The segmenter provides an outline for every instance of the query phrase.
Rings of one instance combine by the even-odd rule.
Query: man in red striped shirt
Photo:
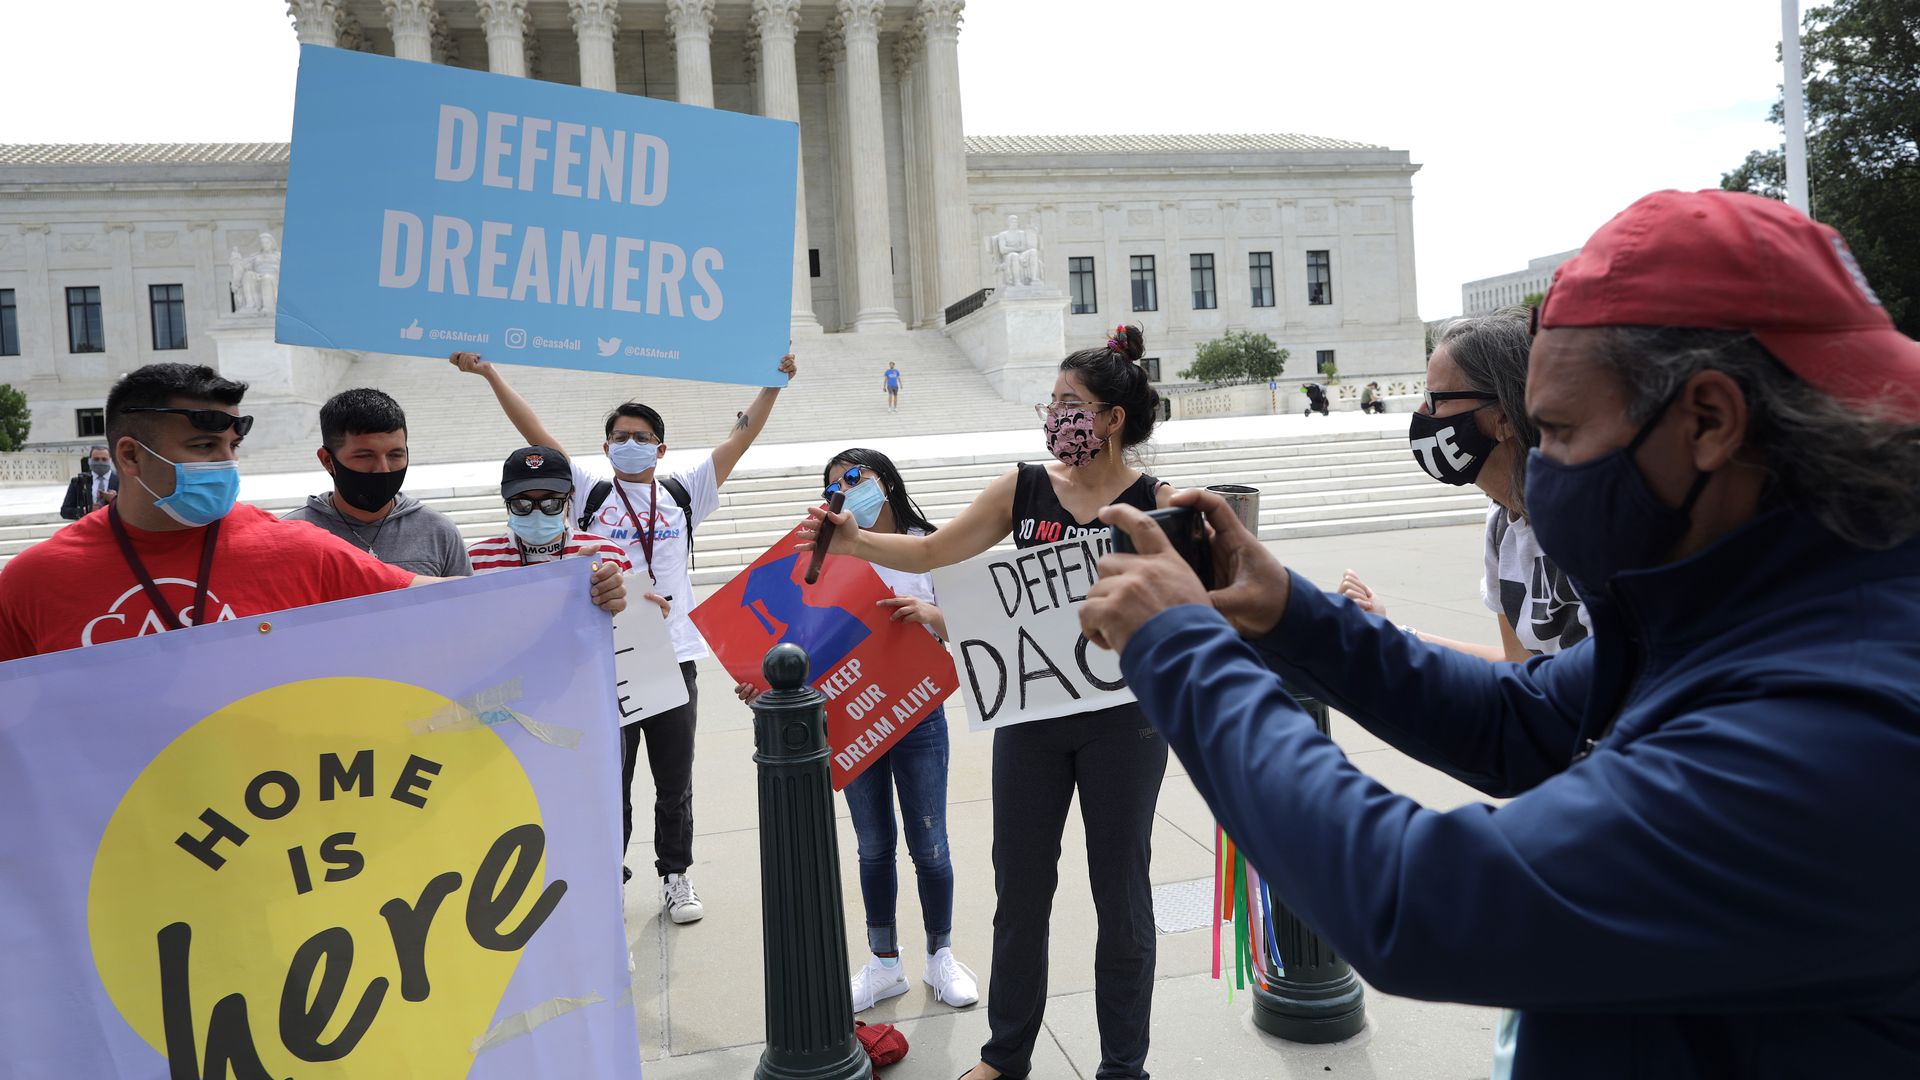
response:
[[[508,513],[508,532],[470,545],[469,556],[476,574],[585,555],[616,565],[622,574],[631,572],[631,563],[623,548],[613,540],[573,530],[571,506],[573,491],[571,466],[565,455],[552,447],[534,445],[515,450],[504,463],[501,491]]]

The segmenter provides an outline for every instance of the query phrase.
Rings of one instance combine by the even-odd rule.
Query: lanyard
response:
[[[142,563],[122,522],[116,504],[109,507],[108,514],[110,525],[125,561],[140,583],[151,606],[168,630],[180,630],[182,626],[177,616],[168,606],[154,579]],[[205,527],[198,578],[195,585],[191,624],[197,626],[204,623],[211,574],[221,520],[216,520]]]
[[[658,583],[652,569],[654,543],[653,517],[657,507],[657,482],[650,483],[650,511],[644,527],[640,518],[622,487],[620,481],[616,478],[613,485],[625,507],[638,532],[650,581]]]

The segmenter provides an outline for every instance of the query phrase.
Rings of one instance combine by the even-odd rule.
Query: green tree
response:
[[[1281,374],[1289,354],[1287,350],[1279,348],[1269,336],[1245,331],[1231,331],[1222,337],[1203,343],[1196,350],[1193,364],[1179,373],[1182,379],[1218,384],[1275,379]]]
[[[1522,297],[1519,306],[1529,308],[1539,304],[1544,300],[1545,292],[1531,292]]]
[[[1840,230],[1897,327],[1910,336],[1920,337],[1920,5],[1910,0],[1835,0],[1806,14],[1802,34],[1806,97],[1809,184],[1813,217]],[[1783,199],[1786,185],[1783,150],[1755,151],[1722,178],[1722,188]],[[1777,101],[1769,115],[1773,123],[1783,123],[1784,105]]]
[[[31,418],[25,394],[8,384],[0,384],[0,452],[12,452],[20,449],[25,443],[31,428]]]

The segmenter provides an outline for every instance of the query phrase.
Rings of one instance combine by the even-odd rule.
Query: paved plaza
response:
[[[660,912],[646,825],[637,829],[628,863],[638,871],[628,891],[628,929],[636,962],[634,999],[648,1080],[735,1080],[752,1075],[764,1035],[756,791],[750,713],[731,696],[726,673],[710,659],[701,663],[701,712],[696,761],[696,863],[691,872],[707,906],[704,922],[674,927]],[[1209,979],[1211,933],[1200,929],[1160,935],[1150,1071],[1164,1080],[1327,1077],[1474,1080],[1488,1076],[1495,1010],[1411,1001],[1368,991],[1368,1028],[1347,1043],[1326,1047],[1288,1045],[1256,1031],[1249,1020],[1250,995]],[[1343,569],[1355,569],[1388,606],[1390,617],[1436,634],[1494,642],[1495,619],[1479,602],[1483,531],[1459,526],[1297,540],[1271,545],[1283,560],[1324,586],[1336,584]],[[1100,1059],[1092,992],[1093,910],[1087,882],[1085,840],[1076,815],[1069,815],[1054,906],[1048,1012],[1032,1075],[1039,1080],[1092,1079]],[[988,986],[992,911],[989,735],[968,733],[963,700],[947,703],[952,733],[949,833],[956,876],[955,952]],[[959,1011],[938,1003],[920,980],[919,908],[903,847],[898,917],[910,990],[859,1017],[899,1025],[912,1045],[908,1059],[881,1072],[889,1080],[952,1080],[973,1063],[987,1032],[985,1003]],[[1213,818],[1174,758],[1160,797],[1154,837],[1153,880],[1156,887],[1211,878]],[[1476,798],[1474,791],[1388,747],[1343,718],[1335,717],[1334,737],[1357,764],[1387,787],[1441,810]],[[852,828],[837,796],[842,884],[852,964],[865,960]],[[637,783],[636,807],[652,805],[644,768]]]

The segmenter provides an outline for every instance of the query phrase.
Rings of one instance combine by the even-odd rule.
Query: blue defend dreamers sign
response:
[[[774,367],[789,338],[798,129],[794,123],[538,81],[308,45],[301,47],[275,338],[285,344],[426,356],[473,350],[494,361],[759,385],[783,382]]]

